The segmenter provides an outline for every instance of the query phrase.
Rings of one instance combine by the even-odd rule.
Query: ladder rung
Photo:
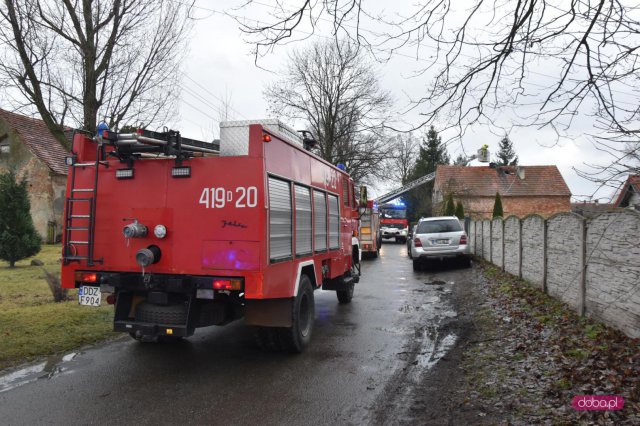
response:
[[[64,260],[84,260],[88,259],[88,256],[66,256],[65,255]]]
[[[73,202],[88,202],[92,201],[92,198],[69,198],[68,201]]]
[[[94,166],[97,164],[94,162],[90,162],[86,163],[76,163],[72,166],[77,167],[81,167]]]
[[[72,192],[94,192],[94,189],[72,189]]]
[[[67,230],[72,231],[87,231],[90,229],[87,227],[67,227]]]
[[[69,244],[79,244],[84,245],[88,244],[88,241],[69,241]]]
[[[73,215],[71,216],[72,220],[74,218],[81,218],[86,219],[90,218],[90,215]]]

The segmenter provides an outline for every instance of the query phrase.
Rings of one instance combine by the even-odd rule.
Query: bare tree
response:
[[[640,91],[637,81],[640,64],[640,6],[633,0],[475,0],[471,3],[448,0],[428,0],[418,3],[411,12],[383,16],[359,0],[322,0],[315,2],[300,0],[295,8],[275,8],[266,24],[243,24],[249,40],[255,45],[256,59],[268,52],[273,46],[290,40],[302,31],[315,32],[328,21],[334,34],[342,37],[346,35],[384,60],[406,48],[425,65],[416,73],[429,79],[424,92],[413,99],[424,115],[423,125],[434,121],[445,122],[464,133],[466,126],[476,123],[493,124],[508,107],[518,116],[516,125],[550,129],[560,135],[576,126],[576,117],[590,117],[596,143],[614,156],[612,166],[619,162],[629,141],[638,142],[640,107],[637,101]],[[638,163],[629,168],[625,165],[605,170],[602,179],[621,173],[638,173]]]
[[[388,154],[389,147],[382,132],[382,125],[387,118],[387,112],[391,103],[389,94],[380,88],[377,77],[370,64],[366,62],[357,47],[349,42],[328,42],[313,44],[309,49],[292,52],[281,80],[265,89],[265,96],[269,98],[272,114],[306,122],[309,130],[313,133],[318,142],[317,150],[320,156],[333,164],[342,163],[356,181],[362,182],[382,172],[379,165]]]
[[[16,109],[36,109],[52,133],[63,145],[69,146],[62,130],[64,125],[78,126],[93,132],[98,121],[104,120],[112,127],[133,123],[147,125],[163,119],[170,113],[177,95],[177,83],[180,61],[185,51],[184,41],[190,27],[188,16],[189,6],[168,0],[5,0],[0,7],[0,41],[4,46],[1,51],[0,76],[3,86],[16,88],[18,93],[13,102]]]
[[[420,142],[412,133],[399,133],[389,140],[391,148],[391,152],[385,164],[386,172],[385,177],[399,184],[406,184],[409,180],[416,163]]]

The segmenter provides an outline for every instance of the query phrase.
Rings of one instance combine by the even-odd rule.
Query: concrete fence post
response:
[[[581,229],[582,233],[581,244],[581,259],[580,264],[579,287],[578,294],[579,298],[578,305],[578,313],[580,316],[584,316],[586,311],[586,286],[587,252],[586,248],[587,232],[587,223],[585,218],[581,222]]]
[[[523,251],[522,234],[523,222],[521,218],[518,218],[519,229],[518,232],[518,236],[519,248],[518,246],[519,253],[518,257],[519,261],[518,268],[518,276],[521,280],[523,278],[522,273],[522,261]]]
[[[543,261],[543,270],[542,285],[544,293],[548,294],[547,281],[548,270],[547,272],[548,264],[547,251],[548,243],[548,221],[545,219],[543,222],[543,229],[544,227],[543,236],[543,257],[542,255]]]

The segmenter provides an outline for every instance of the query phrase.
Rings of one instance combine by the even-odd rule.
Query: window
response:
[[[448,232],[457,232],[462,231],[461,223],[457,220],[451,219],[445,220],[439,220],[427,221],[419,222],[416,233],[417,234],[443,233]]]

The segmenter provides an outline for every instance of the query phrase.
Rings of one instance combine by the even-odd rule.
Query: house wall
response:
[[[59,242],[61,234],[64,203],[64,193],[66,185],[66,176],[53,173],[44,163],[34,156],[13,131],[7,127],[3,120],[0,120],[0,135],[7,133],[11,153],[0,155],[0,173],[5,173],[12,168],[16,171],[17,177],[26,179],[31,206],[31,214],[35,228],[45,242],[51,242],[49,236],[49,226],[52,222],[54,229],[54,239]]]
[[[524,197],[512,197],[501,195],[504,217],[512,215],[523,217],[530,214],[538,214],[546,218],[558,213],[571,211],[570,196],[564,196]],[[483,218],[492,216],[495,199],[495,195],[491,197],[472,196],[472,197],[460,197],[465,209],[465,213],[475,219]]]
[[[522,271],[522,278],[533,283],[552,296],[561,300],[582,315],[586,315],[619,329],[631,337],[640,339],[640,245],[637,238],[640,233],[640,213],[627,209],[619,209],[588,220],[574,214],[560,214],[546,220],[534,214],[523,219],[507,218],[504,229],[505,259],[510,259],[508,251],[521,251],[518,269]],[[488,221],[476,221],[476,226],[470,228],[471,232],[478,232]],[[513,271],[517,269],[508,260],[504,265]],[[517,239],[520,232],[519,247],[514,244]],[[483,258],[493,258],[485,252]],[[497,246],[493,240],[492,250]],[[476,256],[479,248],[476,243]],[[476,234],[469,238],[477,238]]]

